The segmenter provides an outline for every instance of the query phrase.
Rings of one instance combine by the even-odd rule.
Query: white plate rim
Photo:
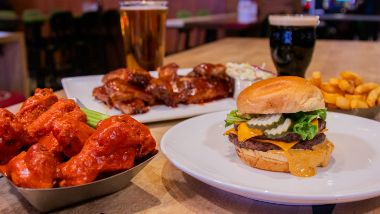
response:
[[[330,204],[343,203],[363,200],[375,197],[380,195],[380,185],[378,189],[366,191],[359,194],[355,193],[349,194],[338,194],[330,193],[322,195],[302,195],[277,192],[267,192],[260,190],[248,190],[240,185],[232,184],[226,184],[222,181],[206,177],[183,165],[178,161],[174,159],[166,149],[167,138],[175,132],[177,128],[187,123],[211,116],[222,114],[226,114],[230,111],[220,111],[202,115],[185,120],[172,127],[165,133],[160,142],[160,149],[165,156],[174,166],[193,177],[203,182],[220,189],[243,196],[249,198],[262,201],[273,203],[291,205],[313,205]],[[328,112],[329,115],[333,115],[356,118],[356,119],[365,120],[371,123],[379,123],[376,121],[357,116],[333,112]],[[272,196],[277,198],[275,200],[271,200]]]

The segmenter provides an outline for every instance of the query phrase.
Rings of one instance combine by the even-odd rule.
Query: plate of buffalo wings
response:
[[[17,190],[34,206],[41,211],[48,211],[92,198],[97,197],[115,192],[127,186],[130,180],[157,153],[155,141],[147,127],[126,114],[108,117],[98,122],[96,126],[92,127],[87,122],[95,118],[89,118],[73,100],[67,99],[58,99],[51,89],[37,89],[34,95],[26,100],[18,112],[14,114],[5,109],[0,108],[0,171]]]
[[[178,65],[174,63],[170,63],[157,69],[157,71],[150,72],[142,70],[120,69],[111,72],[105,75],[98,75],[64,78],[62,82],[66,95],[70,98],[75,98],[81,101],[86,107],[108,115],[115,115],[123,113],[128,114],[140,122],[153,122],[165,120],[184,118],[211,112],[225,110],[234,106],[235,101],[231,98],[233,94],[233,79],[226,74],[226,66],[219,64],[212,64],[204,63],[188,69],[180,69]]]

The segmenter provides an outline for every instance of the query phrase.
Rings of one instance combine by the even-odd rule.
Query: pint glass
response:
[[[312,58],[314,48],[316,40],[316,27],[320,21],[318,16],[288,15],[269,15],[270,31],[270,46],[272,59],[279,75],[284,76],[290,75],[304,77],[305,72]]]
[[[167,5],[167,1],[124,1],[120,1],[120,19],[122,35],[124,40],[124,46],[127,68],[139,68],[151,71],[162,65],[165,52],[165,37],[166,27]]]

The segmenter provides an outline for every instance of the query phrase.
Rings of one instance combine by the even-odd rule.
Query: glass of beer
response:
[[[316,27],[319,23],[319,16],[287,15],[269,15],[270,33],[270,46],[272,59],[279,75],[282,76],[297,76],[304,77],[307,68],[312,58],[314,48],[316,40]]]
[[[149,71],[156,70],[156,68],[162,65],[165,52],[165,36],[166,28],[167,6],[167,1],[126,1],[122,0],[120,3],[120,19],[122,35],[124,40],[124,46],[127,68],[138,69],[144,69]]]

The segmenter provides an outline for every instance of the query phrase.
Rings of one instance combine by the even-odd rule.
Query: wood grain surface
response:
[[[197,180],[177,169],[160,153],[155,159],[151,162],[135,177],[127,188],[114,194],[58,211],[57,213],[162,213],[312,213],[312,206],[289,206],[272,204],[249,199],[214,188]],[[358,72],[368,81],[380,82],[380,43],[370,42],[335,41],[318,41],[311,64],[308,70],[308,75],[311,71],[320,70],[326,78],[337,75],[341,70],[352,70]],[[266,63],[268,69],[274,70],[269,53],[268,40],[231,38],[223,40],[167,57],[165,62],[175,62],[184,67],[192,67],[200,62],[223,63],[232,61],[237,62],[246,62],[257,64]],[[2,178],[0,182],[0,213],[36,213],[37,211],[30,205]],[[352,203],[339,204],[334,208],[334,213],[380,213],[380,197]],[[147,124],[158,143],[165,132],[181,120]],[[19,106],[12,106],[9,110],[16,111]],[[58,91],[59,96],[65,96],[63,91]]]

